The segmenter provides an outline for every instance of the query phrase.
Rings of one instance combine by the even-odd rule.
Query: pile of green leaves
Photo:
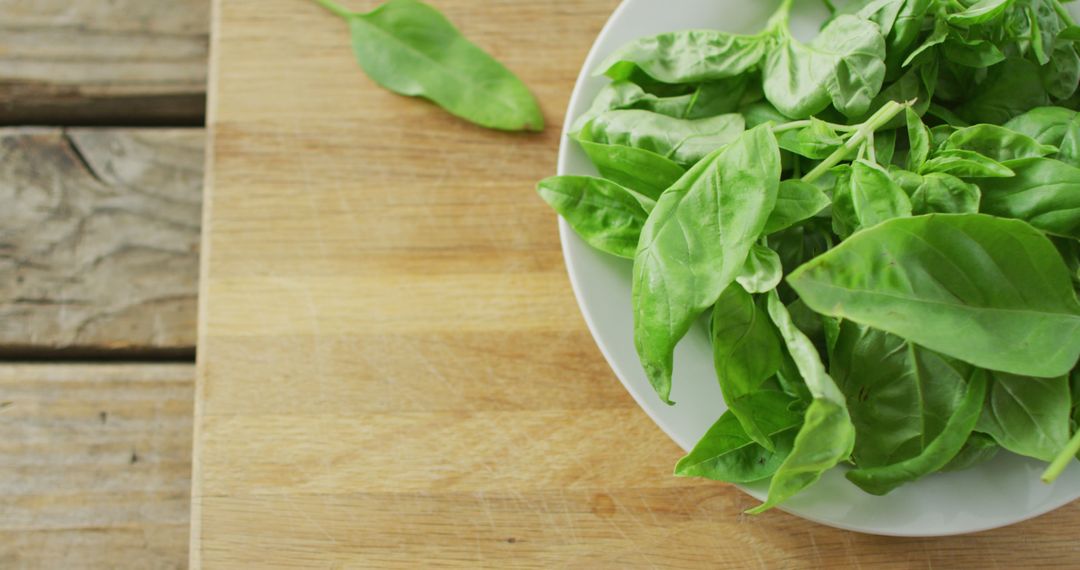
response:
[[[790,0],[784,3],[761,32],[748,36],[698,29],[640,39],[613,53],[598,70],[612,80],[570,130],[601,176],[558,176],[539,182],[538,192],[593,248],[633,260],[633,302],[636,350],[658,397],[670,403],[674,346],[705,315],[727,410],[676,468],[676,474],[743,483],[771,478],[768,500],[752,512],[764,511],[801,491],[838,463],[851,464],[845,476],[868,493],[883,494],[930,473],[968,468],[1003,450],[1053,463],[1044,478],[1051,481],[1078,452],[1077,422],[1080,418],[1080,141],[1080,32],[1058,0],[858,0],[835,6],[816,39],[804,44],[789,33]]]

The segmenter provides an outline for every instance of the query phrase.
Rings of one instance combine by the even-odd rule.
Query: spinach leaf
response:
[[[942,150],[965,150],[974,152],[999,162],[1021,158],[1049,156],[1058,152],[1056,147],[1042,144],[1030,137],[997,125],[982,124],[955,130],[942,145]]]
[[[602,176],[655,200],[669,187],[685,174],[685,169],[669,159],[648,150],[619,145],[601,143],[593,140],[588,126],[578,134],[576,140]]]
[[[768,293],[768,313],[780,332],[786,346],[813,399],[805,413],[803,424],[795,438],[791,452],[778,468],[771,481],[767,500],[762,504],[746,512],[753,514],[764,512],[816,482],[824,472],[850,456],[855,442],[855,431],[846,407],[844,396],[827,372],[813,343],[792,323],[790,315],[775,292]]]
[[[736,282],[749,293],[762,293],[774,290],[783,277],[783,272],[780,257],[774,250],[765,245],[755,244],[750,250],[742,269],[736,278]]]
[[[852,166],[851,185],[851,194],[855,215],[860,227],[871,227],[883,221],[898,217],[911,216],[912,206],[909,196],[893,181],[888,172],[876,164],[861,159],[855,161]]]
[[[1049,240],[1025,222],[975,214],[937,214],[890,220],[856,234],[843,243],[792,272],[786,280],[808,306],[818,312],[887,331],[932,350],[988,369],[1041,377],[1053,377],[1068,373],[1080,356],[1080,308],[1065,265]]]
[[[770,37],[759,35],[753,36],[732,34],[710,30],[690,30],[661,34],[636,40],[615,51],[600,64],[597,74],[602,74],[616,80],[629,78],[635,69],[639,69],[653,79],[670,84],[682,84],[712,81],[740,75],[754,67],[762,60],[769,46]]]
[[[653,200],[608,180],[584,176],[558,176],[545,179],[537,184],[537,193],[565,219],[584,240],[596,249],[621,257],[633,259],[641,231],[649,213],[655,204]]]
[[[588,126],[591,140],[595,142],[628,146],[647,150],[665,157],[684,167],[691,166],[713,151],[734,140],[744,131],[744,120],[741,114],[728,114],[707,118],[690,120],[674,118],[644,110],[616,110],[602,113],[596,116]]]
[[[775,443],[775,450],[771,451],[758,444],[747,435],[739,421],[731,410],[725,412],[697,443],[692,451],[678,462],[675,468],[675,475],[700,477],[732,483],[747,483],[764,479],[772,475],[790,452],[796,430],[803,418],[790,410],[792,398],[781,392],[769,391],[759,391],[747,396],[747,407],[754,410],[755,420],[769,435]]]
[[[740,272],[752,245],[762,233],[766,221],[775,204],[780,174],[779,148],[768,126],[760,126],[746,132],[733,142],[702,160],[662,195],[644,226],[634,262],[632,295],[635,315],[635,345],[648,377],[662,400],[669,402],[674,347],[700,313],[710,307]]]
[[[416,0],[390,0],[367,14],[350,12],[331,0],[316,0],[330,11],[346,20],[350,28],[354,54],[365,73],[378,84],[396,93],[429,99],[452,114],[485,127],[502,130],[543,130],[544,120],[535,98],[516,76],[487,53],[467,39],[437,9]]]
[[[930,173],[921,178],[921,183],[912,196],[913,214],[944,213],[978,213],[981,197],[980,188],[949,174],[939,173]]]
[[[738,284],[731,284],[722,293],[713,309],[710,326],[715,368],[725,401],[747,436],[768,451],[776,450],[769,436],[779,430],[773,417],[760,418],[756,415],[763,396],[759,395],[763,383],[778,371],[782,360],[782,352],[779,335],[765,313],[754,301],[753,297]],[[797,424],[797,419],[782,425],[784,430]]]
[[[1027,158],[1004,163],[1017,174],[1006,182],[1002,179],[988,179],[980,182],[983,194],[982,211],[998,216],[1022,219],[1039,229],[1057,235],[1080,239],[1080,169],[1056,160],[1044,158]]]
[[[843,15],[831,21],[814,40],[807,44],[800,43],[787,33],[782,34],[779,45],[769,52],[764,65],[764,91],[767,99],[782,113],[792,118],[804,118],[824,110],[831,103],[838,111],[851,118],[865,114],[881,88],[885,77],[885,44],[878,27],[871,22],[849,15]]]
[[[773,234],[805,220],[819,213],[830,205],[830,200],[824,192],[815,186],[797,179],[789,179],[780,183],[774,208],[769,216],[764,230],[764,234]]]
[[[955,149],[948,149],[935,152],[934,156],[923,164],[919,171],[920,175],[933,172],[951,174],[959,177],[978,178],[1007,178],[1016,175],[1011,169],[997,161],[972,151]]]
[[[884,495],[903,484],[944,468],[963,448],[979,417],[986,395],[987,373],[983,370],[976,370],[968,384],[962,402],[942,430],[925,448],[919,455],[891,465],[857,469],[847,472],[846,477],[865,491],[877,495]]]
[[[1070,439],[1070,405],[1069,382],[1066,376],[1051,378],[1034,378],[994,372],[988,399],[976,429],[991,436],[1001,447],[1014,453],[1050,462]]]

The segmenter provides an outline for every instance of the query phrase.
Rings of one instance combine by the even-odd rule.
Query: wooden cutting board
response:
[[[516,71],[540,98],[550,128],[539,136],[488,132],[452,118],[426,102],[390,94],[365,79],[352,57],[344,24],[310,2],[299,0],[218,0],[214,11],[209,116],[210,140],[201,297],[191,560],[195,568],[530,567],[964,567],[1067,565],[1080,561],[1080,503],[1011,528],[965,537],[921,540],[872,537],[820,526],[777,511],[753,518],[739,513],[756,502],[730,486],[670,476],[680,451],[635,405],[606,365],[584,326],[565,275],[553,213],[534,195],[534,181],[553,173],[563,114],[577,71],[616,0],[432,0],[471,38]],[[355,0],[348,5],[363,11],[375,2]]]

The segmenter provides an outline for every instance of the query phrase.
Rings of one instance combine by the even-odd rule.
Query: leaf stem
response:
[[[808,127],[812,125],[812,120],[806,119],[793,121],[773,126],[772,130],[774,134],[778,134],[789,131]],[[846,133],[856,131],[860,125],[845,125],[825,122],[824,124],[833,130]]]
[[[332,0],[313,0],[332,13],[342,18],[346,19],[353,15],[353,12],[349,10]]]
[[[1078,430],[1050,464],[1041,477],[1044,482],[1049,483],[1053,482],[1064,470],[1068,464],[1080,451],[1080,430]]]
[[[1054,9],[1057,13],[1059,17],[1067,24],[1071,26],[1076,24],[1068,10],[1063,6],[1059,0],[1053,0],[1052,3]]]
[[[859,147],[872,136],[875,131],[888,123],[902,110],[912,105],[914,101],[903,102],[889,101],[876,112],[866,121],[857,127],[853,135],[841,146],[802,178],[804,182],[810,183],[823,175],[830,169],[835,166]]]

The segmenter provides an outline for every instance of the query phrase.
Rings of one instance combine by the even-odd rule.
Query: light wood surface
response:
[[[0,226],[0,358],[63,351],[101,356],[110,353],[191,355],[194,347],[203,164],[205,135],[203,129],[96,129],[0,128]]]
[[[34,365],[0,364],[0,567],[6,570],[75,569],[181,569],[187,567],[190,459],[194,366],[190,364]]]
[[[209,0],[0,0],[0,124],[40,124],[61,125],[84,124],[202,124],[204,106]]]
[[[534,181],[553,173],[562,115],[580,64],[616,0],[487,1],[434,1],[470,37],[501,59],[537,92],[550,126],[541,136],[495,133],[472,127],[423,102],[386,93],[365,78],[351,57],[344,24],[308,2],[293,0],[233,0],[217,2],[211,66],[210,153],[201,299],[191,560],[194,568],[578,567],[582,568],[1047,567],[1080,561],[1080,504],[1014,527],[967,537],[910,541],[861,535],[815,525],[778,511],[752,518],[739,514],[755,502],[732,487],[670,476],[680,451],[635,405],[608,368],[584,327],[563,268],[554,216],[534,194]],[[348,5],[365,10],[375,3],[356,1]]]

